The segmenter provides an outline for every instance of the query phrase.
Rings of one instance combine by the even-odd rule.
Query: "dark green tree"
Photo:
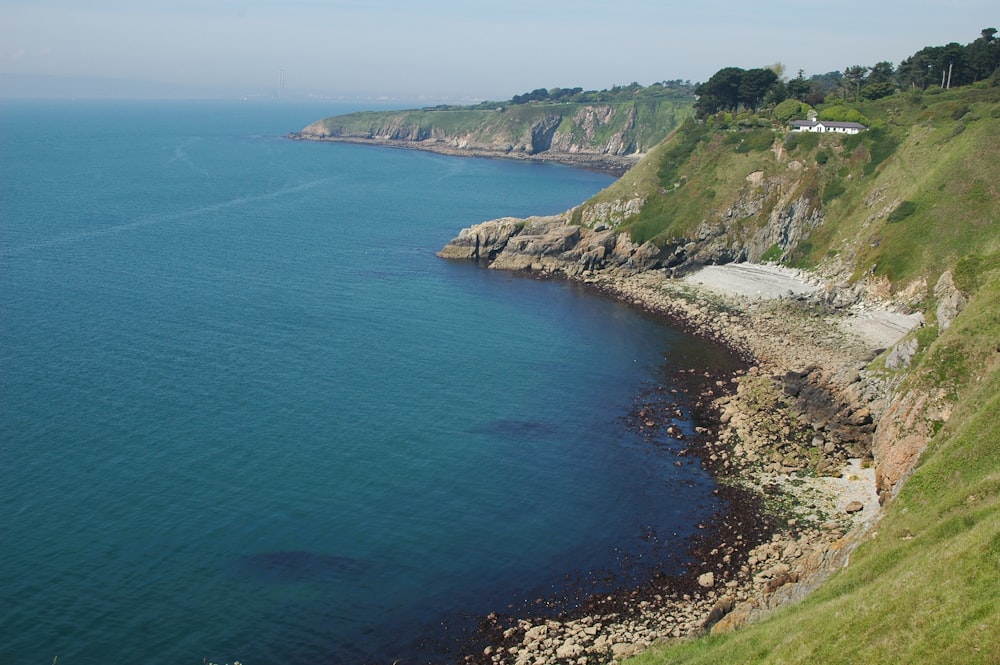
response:
[[[946,87],[966,85],[973,83],[975,79],[966,48],[956,42],[952,42],[943,47],[941,54],[940,67]]]
[[[787,82],[786,87],[788,98],[796,99],[800,101],[804,101],[806,96],[811,92],[811,85],[809,81],[805,80],[803,76],[804,72],[800,69],[796,78]]]
[[[866,79],[869,68],[861,65],[856,65],[845,68],[843,77],[845,84],[845,97],[850,94],[853,94],[856,101],[860,98],[860,90]]]
[[[894,93],[896,89],[895,76],[895,72],[891,62],[883,61],[878,63],[870,69],[866,80],[861,90],[861,96],[865,99],[873,100],[888,96]]]
[[[738,107],[740,96],[740,86],[744,70],[737,67],[728,67],[718,70],[707,82],[697,85],[694,93],[700,97],[696,103],[696,117],[703,118],[722,110],[734,110]]]
[[[778,75],[770,68],[758,68],[745,71],[741,77],[738,90],[738,104],[750,109],[756,111],[770,90],[778,81]]]
[[[968,60],[975,81],[990,78],[1000,67],[1000,41],[995,38],[997,32],[995,28],[982,29],[981,36],[968,46]]]
[[[941,47],[925,47],[913,55],[901,61],[897,69],[896,77],[901,87],[923,89],[940,82],[940,59]]]

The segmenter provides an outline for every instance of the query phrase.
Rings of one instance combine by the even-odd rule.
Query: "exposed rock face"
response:
[[[822,211],[807,198],[793,193],[798,175],[792,171],[767,178],[763,172],[755,171],[745,177],[746,184],[736,200],[725,207],[713,212],[700,224],[691,240],[688,260],[700,264],[739,262],[759,262],[775,246],[781,251],[772,260],[781,258],[801,241],[807,238],[812,230],[824,222]],[[734,229],[740,228],[740,222],[758,219],[741,232],[734,233]],[[766,220],[761,218],[766,212]]]
[[[559,125],[562,119],[562,115],[549,115],[532,124],[530,131],[530,145],[529,154],[533,155],[544,152],[550,149],[555,132]]]
[[[698,265],[746,261],[758,261],[775,245],[783,251],[791,249],[822,221],[822,214],[803,197],[769,200],[781,187],[766,180],[758,173],[748,177],[749,189],[731,206],[716,218],[707,220],[698,227],[694,238],[680,238],[660,246],[649,243],[638,245],[615,230],[619,225],[640,212],[646,200],[640,197],[617,201],[595,203],[558,216],[529,219],[520,229],[510,229],[510,219],[485,222],[464,230],[451,244],[463,245],[468,235],[477,236],[488,248],[477,255],[502,269],[531,270],[574,277],[591,271],[611,270],[619,274],[628,274],[660,268],[671,268],[678,272]],[[766,205],[773,206],[767,223],[742,235],[732,233],[733,222],[760,214]],[[449,246],[440,255],[458,259],[461,253]],[[581,224],[577,226],[570,223],[574,213],[578,213]]]
[[[964,308],[967,303],[965,296],[956,288],[951,271],[946,271],[940,277],[934,289],[934,293],[938,303],[936,313],[939,328],[942,332],[947,329],[955,318]]]
[[[933,422],[945,422],[951,413],[939,397],[918,390],[910,390],[894,399],[879,421],[872,444],[876,465],[876,487],[883,502],[896,494],[904,481],[914,470],[921,454],[925,450],[933,435]]]
[[[622,275],[633,274],[658,267],[670,254],[649,243],[642,245],[635,244],[624,234],[617,233],[610,229],[595,230],[569,224],[565,215],[549,217],[537,217],[519,221],[508,218],[486,222],[464,229],[437,254],[444,258],[455,258],[485,261],[492,268],[511,270],[527,270],[576,277],[588,271],[609,270]]]

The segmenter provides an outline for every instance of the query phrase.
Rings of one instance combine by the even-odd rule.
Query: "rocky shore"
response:
[[[699,412],[698,440],[686,442],[679,455],[694,455],[716,475],[725,510],[716,516],[691,547],[692,562],[681,575],[661,575],[638,587],[583,600],[575,610],[548,617],[490,615],[482,624],[476,650],[466,654],[466,662],[518,664],[616,662],[659,642],[733,630],[807,594],[840,566],[879,518],[880,506],[906,472],[874,453],[876,427],[891,405],[892,385],[886,374],[868,370],[870,361],[920,319],[900,319],[906,325],[869,331],[851,324],[850,312],[830,306],[838,296],[826,285],[802,275],[802,289],[762,289],[753,282],[768,270],[762,266],[742,288],[701,282],[696,274],[683,279],[648,247],[637,247],[608,232],[570,225],[563,219],[497,220],[464,230],[438,255],[539,276],[571,278],[730,348],[744,359],[744,367],[730,376],[689,376],[687,403]],[[634,427],[671,431],[674,404],[667,400],[647,407],[632,416]]]
[[[431,138],[421,139],[396,139],[379,137],[365,138],[353,136],[338,136],[314,133],[304,131],[290,133],[285,136],[289,139],[374,145],[393,148],[431,152],[444,155],[493,159],[516,159],[516,160],[558,164],[619,177],[638,162],[642,155],[637,153],[625,154],[590,152],[570,152],[551,149],[537,152],[522,149],[500,148],[465,145],[452,140]]]

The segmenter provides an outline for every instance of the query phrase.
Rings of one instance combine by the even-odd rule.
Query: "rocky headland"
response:
[[[931,432],[922,429],[927,407],[916,395],[896,396],[891,375],[869,369],[871,361],[922,321],[879,298],[871,288],[843,292],[842,286],[815,275],[757,263],[702,267],[683,259],[698,248],[638,245],[605,224],[577,225],[571,211],[555,217],[493,220],[465,229],[438,253],[442,258],[477,261],[485,267],[574,280],[648,311],[732,349],[744,359],[744,367],[730,376],[690,376],[686,401],[703,416],[697,441],[688,441],[681,454],[695,456],[717,476],[727,509],[707,525],[690,552],[693,562],[681,575],[655,577],[645,585],[582,601],[575,610],[552,616],[490,616],[480,627],[483,640],[467,661],[511,664],[613,662],[660,641],[734,629],[808,593],[841,565],[879,517],[882,505],[911,471]],[[670,432],[675,405],[669,398],[632,415],[635,428]],[[895,362],[908,363],[907,349],[901,348]]]
[[[633,99],[623,102],[513,105],[498,103],[495,108],[424,109],[350,114],[321,119],[287,136],[292,139],[367,144],[426,151],[455,156],[512,159],[554,163],[620,176],[641,160],[647,149],[659,143],[688,113],[693,97],[682,95],[676,98]]]

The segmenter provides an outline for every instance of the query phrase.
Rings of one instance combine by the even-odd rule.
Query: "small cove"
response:
[[[0,638],[12,661],[94,663],[126,657],[152,657],[173,662],[391,661],[456,617],[483,614],[558,591],[568,580],[620,568],[623,557],[662,556],[646,547],[653,531],[679,553],[699,521],[717,509],[712,480],[696,464],[674,465],[675,457],[630,430],[625,420],[639,394],[662,379],[665,365],[716,363],[705,344],[622,305],[566,283],[537,281],[439,260],[433,253],[461,227],[495,216],[556,213],[598,191],[609,178],[554,166],[474,160],[356,146],[297,143],[279,137],[331,111],[328,107],[184,103],[24,103],[3,106],[2,416],[0,420],[5,556],[2,587],[16,602],[0,613]]]

